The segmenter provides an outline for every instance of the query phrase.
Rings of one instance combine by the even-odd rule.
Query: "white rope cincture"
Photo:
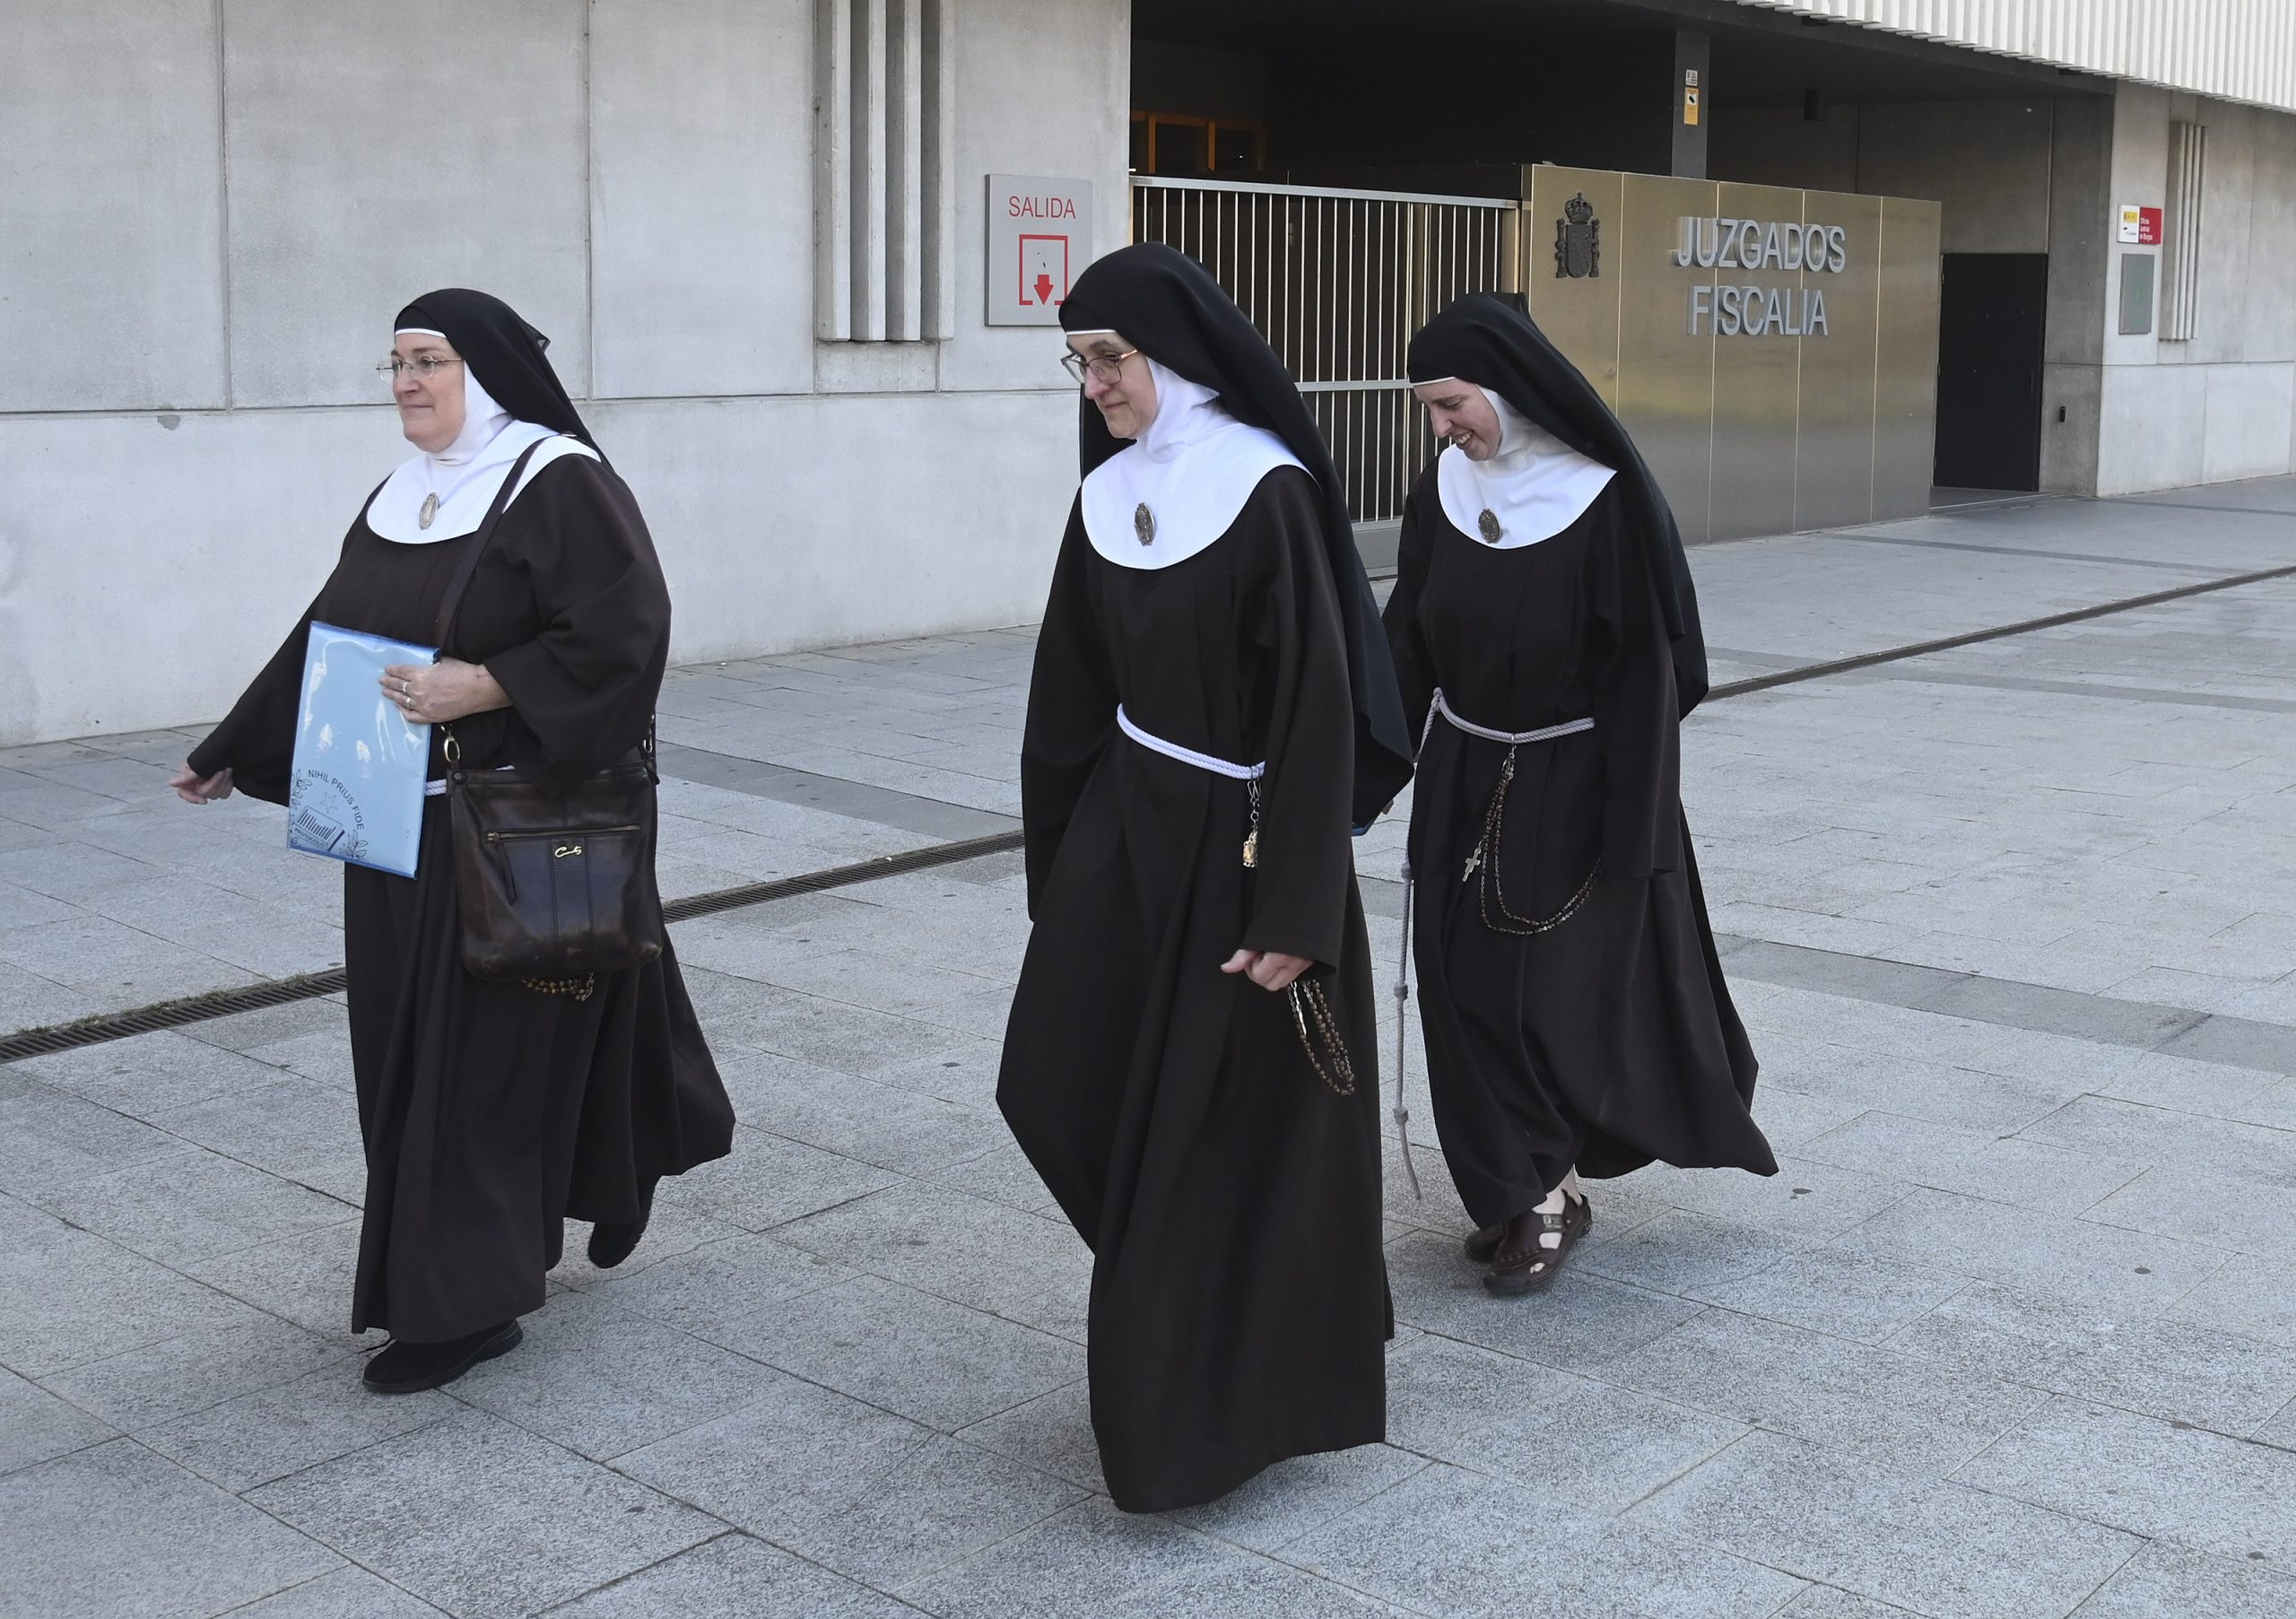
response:
[[[1475,724],[1460,717],[1449,707],[1439,687],[1433,693],[1430,721],[1437,711],[1455,727],[1466,734],[1500,744],[1518,745],[1542,742],[1591,730],[1596,723],[1590,716],[1527,732],[1511,733],[1496,730]]]
[[[1131,720],[1121,703],[1115,717],[1121,730],[1136,744],[1171,759],[1231,779],[1257,780],[1265,775],[1265,762],[1242,765],[1205,754],[1164,739],[1144,730]]]

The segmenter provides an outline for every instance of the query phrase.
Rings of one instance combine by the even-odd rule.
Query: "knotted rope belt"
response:
[[[1301,1045],[1316,1074],[1336,1095],[1354,1095],[1357,1084],[1345,1045],[1320,984],[1302,975],[1287,987],[1286,995]],[[1240,764],[1207,754],[1158,736],[1137,725],[1120,703],[1115,718],[1121,731],[1136,744],[1184,764],[1247,784],[1251,822],[1241,851],[1241,863],[1247,869],[1257,867],[1263,782],[1266,763]]]

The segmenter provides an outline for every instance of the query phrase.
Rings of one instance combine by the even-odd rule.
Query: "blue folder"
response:
[[[386,666],[433,663],[437,649],[314,622],[310,627],[293,753],[289,806],[289,847],[411,878],[416,873],[431,727],[408,721],[382,689],[381,675]]]

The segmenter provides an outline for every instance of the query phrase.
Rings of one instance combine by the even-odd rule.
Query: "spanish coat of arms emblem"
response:
[[[1599,277],[1599,222],[1583,193],[1574,196],[1564,206],[1564,218],[1557,221],[1554,248],[1555,274],[1558,278]]]

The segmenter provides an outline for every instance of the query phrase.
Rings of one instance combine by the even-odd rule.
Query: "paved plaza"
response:
[[[433,1615],[959,1616],[1638,1615],[1644,1619],[2285,1619],[2296,1606],[2296,579],[2283,578],[1713,702],[1685,727],[1685,795],[1734,989],[1763,1063],[1756,1109],[1783,1165],[1775,1179],[1657,1168],[1593,1188],[1596,1229],[1551,1294],[1495,1301],[1457,1250],[1465,1223],[1425,1130],[1424,1064],[1409,1032],[1422,1202],[1388,1143],[1387,1253],[1396,1309],[1387,1445],[1284,1464],[1212,1507],[1148,1519],[1116,1513],[1099,1478],[1083,1382],[1087,1256],[1008,1138],[992,1102],[999,1040],[1027,927],[1018,856],[998,855],[705,916],[674,937],[743,1123],[734,1156],[666,1186],[646,1244],[610,1275],[570,1257],[521,1349],[442,1391],[387,1400],[363,1394],[347,1313],[363,1171],[340,1001],[316,999],[0,1066],[0,1607],[6,1619],[404,1619]],[[663,692],[665,892],[691,895],[1012,829],[1031,632],[1015,630],[678,670]],[[239,799],[196,812],[165,791],[192,731],[0,752],[0,1031],[64,1023],[338,964],[336,871],[283,849],[281,812]],[[2102,502],[2025,501],[1694,554],[1721,683],[2296,562],[2296,480]],[[1358,844],[1385,1011],[1398,941],[1400,812]]]

